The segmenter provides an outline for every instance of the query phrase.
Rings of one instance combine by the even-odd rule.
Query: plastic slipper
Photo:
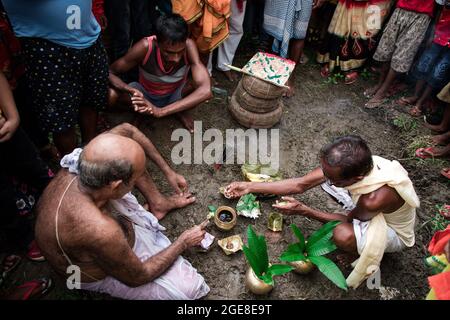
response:
[[[322,77],[326,78],[330,76],[330,73],[328,65],[326,65],[328,64],[324,65],[321,69],[320,73]]]
[[[416,157],[423,159],[427,159],[435,157],[433,155],[434,148],[432,147],[428,147],[426,148],[418,148],[415,152]]]
[[[388,100],[386,99],[380,99],[382,100],[377,100],[372,102],[370,101],[365,104],[364,107],[368,109],[373,109],[381,106]]]
[[[357,81],[359,75],[358,72],[354,71],[345,75],[345,78],[344,83],[348,85],[352,84]]]
[[[45,295],[50,289],[52,285],[52,281],[51,278],[40,278],[42,279],[38,279],[27,282],[17,287],[16,289],[26,289],[21,299],[22,300],[29,300],[35,298],[39,298]],[[36,289],[40,289],[37,292]]]
[[[412,106],[414,103],[409,102],[405,97],[402,97],[395,102],[400,106],[406,107],[408,106]]]
[[[450,168],[444,168],[443,170],[442,168],[441,175],[442,175],[447,178],[450,179]]]
[[[15,255],[7,255],[3,260],[1,265],[2,267],[0,277],[0,285],[2,284],[8,275],[10,273],[14,270],[15,270],[22,260],[21,256]],[[11,266],[7,266],[7,262],[11,262],[13,263],[9,265]]]

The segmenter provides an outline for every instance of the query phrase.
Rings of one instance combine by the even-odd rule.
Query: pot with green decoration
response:
[[[344,290],[347,290],[346,280],[341,271],[333,261],[323,256],[338,249],[332,240],[333,231],[336,226],[342,222],[338,221],[332,221],[325,224],[311,235],[306,241],[301,231],[295,224],[291,224],[291,228],[298,241],[289,245],[286,251],[281,255],[280,260],[288,263],[295,268],[294,272],[301,274],[307,274],[316,267],[331,281],[340,288]]]
[[[263,235],[257,235],[253,230],[251,226],[248,226],[247,230],[248,242],[247,246],[243,245],[243,250],[250,267],[247,271],[245,277],[245,283],[247,288],[253,293],[257,295],[266,294],[272,290],[275,284],[273,277],[278,275],[282,275],[295,269],[291,266],[283,264],[269,264],[266,240]]]

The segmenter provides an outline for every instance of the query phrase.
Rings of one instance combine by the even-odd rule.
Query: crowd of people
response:
[[[450,2],[445,0],[189,0],[48,0],[32,3],[22,0],[0,0],[0,244],[5,256],[0,267],[0,287],[21,261],[23,252],[33,261],[47,261],[65,279],[68,266],[75,265],[81,269],[80,288],[125,299],[198,299],[208,294],[209,288],[204,279],[181,254],[189,248],[200,245],[205,236],[206,222],[188,229],[171,243],[159,222],[171,210],[188,206],[195,201],[185,178],[172,169],[150,140],[136,127],[139,117],[161,118],[174,115],[189,132],[194,132],[194,121],[189,111],[210,99],[216,82],[212,68],[234,83],[239,75],[230,69],[245,30],[255,35],[259,42],[258,50],[269,51],[297,63],[284,94],[287,99],[296,94],[295,76],[308,58],[304,51],[305,43],[312,49],[322,77],[327,78],[342,72],[347,86],[355,83],[362,72],[367,69],[378,76],[377,85],[364,91],[367,109],[383,107],[389,98],[413,86],[413,95],[401,97],[395,104],[412,107],[409,112],[412,117],[425,116],[425,125],[436,133],[430,147],[417,149],[416,154],[420,158],[449,157],[450,151]],[[415,244],[416,209],[420,203],[408,174],[399,163],[373,155],[366,142],[357,136],[339,137],[321,149],[319,166],[303,177],[268,183],[232,182],[225,190],[233,198],[249,193],[288,195],[299,194],[319,185],[337,198],[349,193],[352,202],[347,214],[330,214],[309,207],[291,197],[284,197],[285,205],[275,205],[283,214],[304,216],[324,222],[338,220],[343,222],[334,230],[334,240],[339,249],[354,255],[371,255],[371,225],[385,225],[385,252],[401,251]],[[26,282],[8,295],[13,299],[39,298],[51,288],[53,279],[43,278]],[[137,119],[134,124],[124,123],[101,133],[103,112],[133,112]],[[176,195],[164,195],[159,191],[146,167],[146,159],[151,159],[164,174]],[[438,249],[433,246],[432,255],[445,254],[450,261],[449,242]],[[131,193],[135,188],[143,194],[147,204],[141,205]],[[440,299],[450,291],[434,290],[434,297]],[[450,180],[450,168],[443,168],[441,174]]]

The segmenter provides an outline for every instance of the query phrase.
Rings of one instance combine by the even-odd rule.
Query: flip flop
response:
[[[359,76],[358,72],[354,71],[345,75],[345,79],[344,82],[347,86],[348,85],[352,84],[356,82]]]
[[[2,267],[0,277],[0,285],[2,284],[8,275],[10,273],[14,270],[15,270],[22,260],[21,256],[15,255],[7,255],[3,260],[1,265]],[[12,262],[11,266],[6,266],[8,261]]]
[[[16,289],[26,289],[21,299],[19,300],[28,300],[36,298],[39,298],[45,295],[49,291],[52,286],[53,283],[51,278],[40,278],[42,279],[37,279],[30,281],[27,282],[17,287]],[[37,292],[36,289],[40,289]]]
[[[323,78],[326,78],[330,76],[330,72],[329,69],[328,64],[326,64],[321,68],[320,73]]]
[[[365,89],[363,93],[364,97],[369,98],[369,99],[373,97],[375,93],[376,92],[368,92],[373,90],[370,90],[373,88],[367,88],[369,89]]]
[[[388,99],[382,99],[371,102],[372,101],[370,101],[365,104],[364,107],[368,109],[372,109],[377,108],[383,105],[387,100]]]
[[[441,175],[442,175],[447,178],[450,179],[450,168],[443,168],[441,171]]]
[[[406,98],[407,97],[402,97],[395,102],[400,106],[406,107],[411,106],[415,103],[413,103],[409,102]]]
[[[418,148],[415,152],[416,157],[423,159],[425,159],[434,158],[433,153],[434,148],[432,147],[429,147],[425,148]]]

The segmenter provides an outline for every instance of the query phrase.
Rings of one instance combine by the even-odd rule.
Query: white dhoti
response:
[[[113,277],[108,276],[104,279],[100,281],[89,283],[81,283],[81,289],[103,293],[106,293],[114,297],[125,299],[150,300],[191,300],[198,299],[206,295],[210,290],[204,279],[188,261],[181,257],[178,257],[171,267],[163,274],[153,281],[141,286],[133,288],[126,285]],[[170,241],[163,233],[166,229],[160,225],[156,217],[142,207],[138,202],[135,196],[128,192],[122,199],[110,201],[111,205],[121,214],[129,218],[133,223],[135,235],[135,242],[133,247],[133,251],[139,259],[143,262],[171,245]],[[77,166],[78,159],[81,149],[77,149],[70,154],[64,157],[61,161],[61,166],[68,169],[72,173],[78,173]]]

